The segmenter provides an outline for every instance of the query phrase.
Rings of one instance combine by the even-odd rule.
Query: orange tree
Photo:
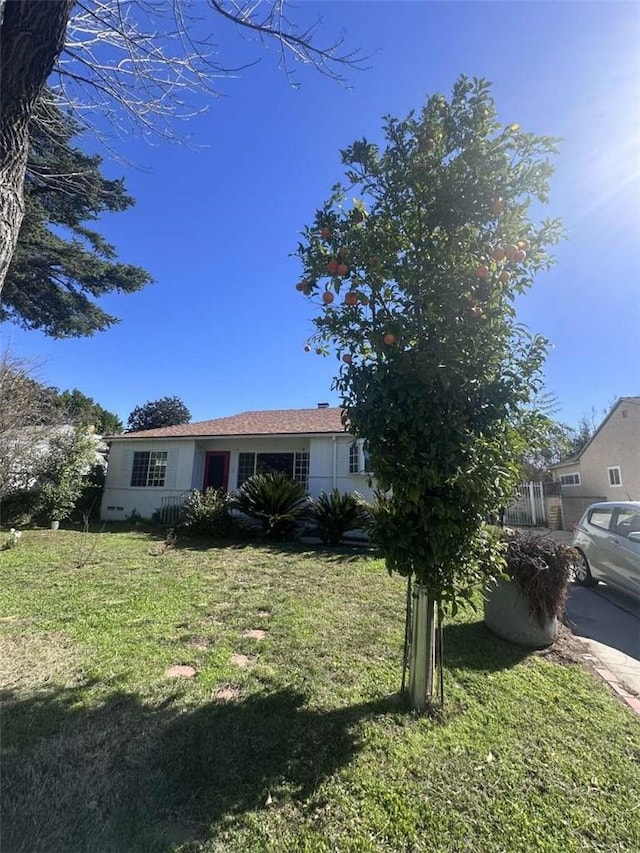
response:
[[[562,229],[557,219],[534,222],[531,207],[546,202],[556,140],[523,132],[517,124],[500,125],[487,81],[460,77],[450,97],[430,96],[420,114],[412,113],[404,120],[385,118],[383,145],[358,140],[341,153],[346,179],[316,213],[313,224],[303,230],[297,253],[305,271],[296,288],[318,305],[314,334],[306,346],[326,355],[333,349],[341,362],[335,385],[341,395],[346,428],[366,440],[376,484],[389,494],[377,510],[374,534],[391,570],[415,581],[408,603],[411,640],[409,687],[414,707],[424,707],[434,691],[436,619],[466,600],[485,574],[494,571],[500,562],[483,526],[484,519],[507,501],[518,475],[518,462],[525,448],[532,401],[540,386],[547,341],[518,324],[513,302],[552,261],[545,248],[558,241]]]

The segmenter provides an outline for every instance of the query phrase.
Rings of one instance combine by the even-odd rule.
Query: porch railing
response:
[[[163,496],[161,499],[160,514],[161,523],[170,526],[175,525],[179,518],[181,509],[184,503],[186,497],[189,493],[187,490],[176,495]]]

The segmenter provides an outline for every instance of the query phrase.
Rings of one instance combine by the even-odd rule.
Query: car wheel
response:
[[[593,579],[587,558],[581,551],[577,551],[578,555],[578,559],[574,565],[573,574],[575,582],[586,587],[594,586],[598,583]]]

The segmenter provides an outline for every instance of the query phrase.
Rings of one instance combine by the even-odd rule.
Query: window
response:
[[[305,451],[290,453],[239,453],[238,466],[237,487],[239,488],[252,476],[257,473],[283,473],[291,479],[302,484],[306,488],[308,484],[309,470],[309,453]]]
[[[613,509],[611,508],[595,508],[590,514],[588,519],[590,524],[596,527],[609,530]]]
[[[237,486],[238,488],[255,473],[255,453],[239,453],[238,462],[238,467]]]
[[[615,531],[619,536],[628,537],[630,533],[640,532],[640,512],[633,508],[626,507],[617,509],[617,516],[615,522]]]
[[[366,443],[364,440],[359,440],[350,445],[349,450],[349,474],[366,474],[370,473],[370,461]]]
[[[131,483],[131,487],[163,487],[165,484],[167,461],[167,452],[155,451],[144,451],[140,452],[136,451],[134,455],[132,470]]]
[[[580,486],[580,474],[576,472],[571,474],[561,475],[560,480],[561,485],[568,486]]]
[[[349,474],[355,474],[359,473],[360,468],[359,461],[359,450],[358,445],[355,443],[349,446]]]
[[[613,487],[622,485],[621,475],[621,471],[620,466],[608,467],[609,485]]]

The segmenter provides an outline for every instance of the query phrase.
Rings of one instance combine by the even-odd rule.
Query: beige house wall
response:
[[[577,462],[570,462],[552,469],[554,480],[559,482],[562,474],[580,473],[580,486],[562,486],[562,493],[568,497],[593,496],[612,501],[640,500],[640,403],[622,399],[616,406],[581,455]],[[608,468],[620,467],[621,484],[616,486],[610,484]]]

